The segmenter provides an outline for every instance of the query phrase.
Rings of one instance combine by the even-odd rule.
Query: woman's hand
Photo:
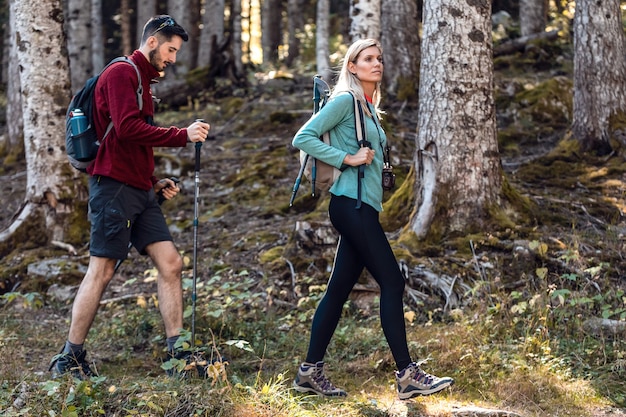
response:
[[[353,166],[368,165],[372,162],[374,157],[375,151],[367,147],[364,147],[359,149],[357,153],[353,155],[349,154],[345,156],[343,163],[346,165]]]

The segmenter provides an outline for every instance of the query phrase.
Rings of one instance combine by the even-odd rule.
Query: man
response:
[[[52,359],[50,369],[55,377],[69,372],[82,379],[95,374],[89,366],[83,345],[96,314],[100,300],[114,274],[117,260],[126,258],[129,242],[143,255],[148,255],[158,270],[158,292],[159,308],[164,324],[170,356],[181,358],[173,348],[183,326],[182,260],[174,244],[156,197],[160,191],[165,199],[172,199],[180,190],[171,179],[157,180],[154,176],[153,147],[184,147],[189,142],[205,142],[211,125],[201,122],[194,122],[186,128],[168,127],[157,127],[152,124],[154,108],[150,85],[168,66],[176,62],[176,55],[189,34],[169,16],[162,15],[151,18],[145,25],[140,47],[130,57],[140,71],[143,88],[143,107],[140,111],[137,98],[138,78],[135,69],[127,63],[117,63],[109,67],[99,78],[94,97],[94,122],[99,137],[103,136],[110,120],[114,126],[100,147],[96,159],[88,168],[89,177],[89,213],[91,224],[90,257],[88,269],[74,300],[68,338],[62,351]]]

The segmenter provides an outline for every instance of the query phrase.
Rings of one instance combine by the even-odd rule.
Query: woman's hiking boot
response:
[[[305,363],[301,364],[293,384],[294,389],[300,392],[312,392],[322,396],[334,397],[339,396],[344,397],[348,394],[343,390],[334,386],[324,374],[324,361],[320,361],[315,364]]]
[[[422,370],[419,363],[413,362],[401,371],[396,372],[396,376],[398,395],[401,400],[405,400],[422,395],[422,396],[434,394],[454,384],[454,380],[449,377],[437,377],[427,373]]]

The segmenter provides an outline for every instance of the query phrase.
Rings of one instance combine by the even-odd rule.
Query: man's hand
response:
[[[154,185],[154,189],[155,193],[159,196],[159,203],[161,203],[165,200],[169,200],[176,196],[180,192],[180,188],[177,185],[179,181],[174,178],[165,178],[160,180]]]
[[[191,142],[204,142],[208,135],[210,128],[210,124],[200,121],[196,121],[187,127],[188,141]]]

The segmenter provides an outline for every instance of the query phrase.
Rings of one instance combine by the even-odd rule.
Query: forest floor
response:
[[[318,199],[308,198],[308,183],[303,183],[293,208],[288,207],[294,180],[298,170],[297,153],[291,146],[291,137],[309,115],[311,108],[310,80],[284,80],[269,83],[234,107],[224,100],[197,111],[163,112],[157,123],[184,125],[197,117],[203,117],[212,124],[213,139],[202,145],[198,189],[197,263],[201,291],[207,291],[215,276],[235,278],[244,276],[258,287],[274,287],[274,303],[291,311],[298,303],[297,285],[293,281],[307,276],[320,285],[326,280],[334,246],[299,247],[303,254],[294,251],[294,228],[303,220],[325,224],[325,195]],[[546,251],[540,262],[557,275],[580,273],[588,265],[607,263],[611,265],[606,275],[609,282],[624,289],[623,271],[626,265],[622,255],[626,229],[625,163],[619,154],[601,158],[589,158],[558,149],[566,131],[561,129],[539,139],[529,140],[514,148],[502,147],[502,161],[506,177],[519,194],[532,201],[537,211],[529,223],[491,233],[499,243],[492,243],[487,236],[478,242],[474,256],[467,256],[463,275],[466,279],[482,275],[472,258],[491,270],[486,274],[501,280],[502,288],[521,291],[527,286],[535,286],[537,260],[521,262],[515,248],[525,242],[546,242]],[[36,334],[22,334],[11,343],[28,344],[28,351],[15,358],[19,371],[45,375],[48,361],[63,343],[69,318],[69,304],[47,300],[39,311],[14,305],[8,307],[0,314],[25,323],[24,328],[46,334],[45,341]],[[182,194],[163,205],[177,245],[188,261],[184,277],[190,278],[194,246],[194,152],[192,146],[181,150],[159,150],[158,169],[162,175],[180,177]],[[387,103],[389,130],[400,185],[410,170],[415,144],[417,109],[406,103]],[[147,260],[132,250],[104,296],[104,306],[143,296],[148,299],[153,296],[155,287]],[[0,229],[6,227],[22,201],[26,179],[24,166],[16,166],[2,176],[6,191],[0,210]],[[435,265],[437,274],[458,275],[460,255],[452,242],[442,242],[439,249],[430,249],[412,258],[410,268],[417,268],[418,264]],[[436,319],[447,320],[435,304],[442,302],[442,296],[428,297],[415,323],[433,323],[427,313],[434,310]],[[608,401],[579,415],[625,417],[626,411]],[[7,288],[25,292],[45,290],[51,282],[30,283],[22,279],[7,281]],[[105,370],[112,365],[106,343],[100,343],[92,358],[102,363]],[[375,293],[365,281],[359,306],[374,303]],[[86,250],[82,247],[78,256],[72,256],[57,248],[54,256],[86,263]],[[424,409],[412,412],[361,415],[390,415],[449,415],[444,412],[428,414]],[[580,266],[565,265],[564,259],[575,247]],[[114,320],[124,313],[112,309],[106,316]],[[75,278],[54,283],[71,286],[79,283]],[[208,291],[218,299],[223,283]],[[144,365],[136,366],[144,372],[159,372]],[[281,256],[271,256],[274,248],[280,248]],[[389,230],[391,238],[398,230]],[[137,346],[139,352],[147,346]]]

